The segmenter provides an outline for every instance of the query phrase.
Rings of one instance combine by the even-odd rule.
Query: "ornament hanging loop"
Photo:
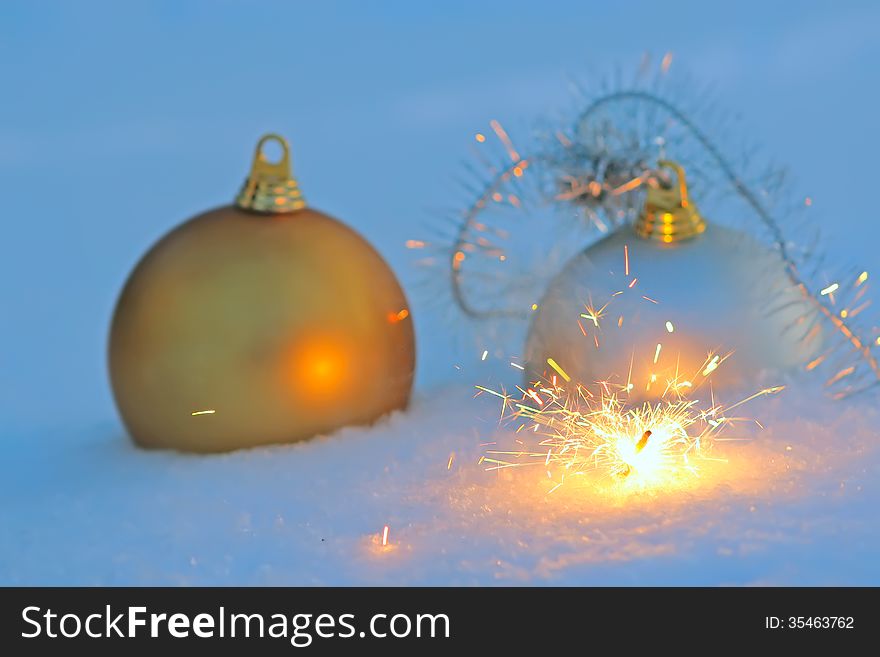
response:
[[[260,138],[256,146],[254,159],[251,172],[252,174],[256,173],[265,176],[271,176],[281,179],[286,179],[291,177],[290,150],[287,140],[283,137],[273,133],[269,133]],[[276,162],[270,162],[265,153],[264,148],[268,142],[275,142],[281,148],[281,158]]]
[[[277,134],[269,133],[260,138],[256,146],[250,173],[236,199],[236,207],[253,212],[272,214],[291,212],[305,207],[306,203],[296,180],[292,175],[289,144],[285,138]],[[276,142],[281,149],[282,155],[278,161],[270,162],[263,150],[268,142]]]
[[[635,224],[635,232],[643,238],[668,243],[672,243],[693,238],[705,231],[706,223],[689,197],[685,171],[682,166],[675,162],[667,160],[658,161],[658,167],[668,169],[674,172],[676,177],[676,184],[668,188],[657,186],[648,187],[644,207]]]

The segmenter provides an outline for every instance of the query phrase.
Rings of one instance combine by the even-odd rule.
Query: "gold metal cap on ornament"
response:
[[[245,210],[261,213],[286,213],[301,209],[307,204],[291,171],[289,144],[284,137],[271,133],[263,136],[257,143],[250,173],[236,199],[236,206]],[[265,145],[273,140],[280,146],[282,153],[281,158],[276,162],[270,162],[263,150]]]
[[[667,189],[659,187],[649,187],[646,193],[645,205],[634,226],[636,233],[641,237],[666,243],[672,243],[690,239],[704,232],[706,228],[706,224],[696,207],[689,198],[685,172],[682,166],[672,161],[663,160],[658,162],[658,167],[670,169],[675,172],[678,183]]]

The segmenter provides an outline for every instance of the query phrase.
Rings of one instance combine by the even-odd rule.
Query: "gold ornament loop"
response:
[[[306,203],[296,180],[292,175],[289,144],[285,138],[277,134],[269,133],[260,138],[257,144],[250,173],[236,199],[236,207],[253,212],[274,214],[291,212],[305,207]],[[281,158],[276,162],[270,162],[263,151],[264,145],[273,140],[280,146],[282,153]]]
[[[657,166],[675,171],[677,184],[669,188],[651,187],[647,189],[644,207],[634,226],[635,232],[643,238],[656,240],[665,243],[672,243],[690,239],[704,232],[706,228],[706,223],[689,197],[685,171],[682,166],[673,161],[661,160]]]

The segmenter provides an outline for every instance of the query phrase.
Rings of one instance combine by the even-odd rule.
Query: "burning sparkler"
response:
[[[709,454],[713,442],[725,428],[744,418],[730,416],[730,411],[755,398],[781,391],[783,386],[766,388],[728,407],[718,404],[710,392],[711,403],[703,408],[698,399],[686,397],[682,391],[692,391],[693,382],[712,373],[709,364],[724,361],[711,353],[693,377],[676,376],[668,382],[660,401],[631,405],[628,396],[631,386],[615,386],[608,382],[600,382],[594,391],[581,384],[572,387],[564,381],[567,377],[558,363],[554,365],[563,381],[556,377],[520,391],[520,398],[479,386],[480,391],[494,395],[503,400],[502,418],[521,422],[515,432],[518,436],[530,431],[538,435],[537,441],[530,446],[523,440],[516,440],[522,447],[517,450],[490,450],[481,460],[490,470],[529,465],[544,467],[553,484],[549,492],[553,492],[573,477],[589,476],[597,480],[606,480],[629,489],[670,486],[683,477],[697,474],[700,460],[718,460]]]

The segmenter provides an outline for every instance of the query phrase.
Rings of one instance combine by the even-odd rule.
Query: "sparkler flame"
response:
[[[502,420],[519,421],[517,437],[529,431],[537,435],[536,441],[530,445],[518,438],[519,450],[489,450],[482,459],[488,470],[527,465],[543,466],[553,484],[550,493],[572,478],[586,476],[598,482],[610,483],[617,489],[636,490],[674,487],[685,479],[698,474],[698,465],[704,460],[725,461],[711,456],[711,446],[720,433],[735,422],[748,419],[728,415],[730,411],[758,397],[779,392],[784,386],[766,388],[728,407],[716,403],[710,392],[711,404],[703,407],[698,399],[684,396],[682,390],[692,391],[693,383],[681,376],[669,381],[660,401],[631,405],[627,394],[632,386],[614,386],[608,382],[600,382],[594,391],[583,385],[567,386],[554,377],[551,381],[535,383],[534,387],[523,390],[520,398],[479,386],[479,390],[503,399]],[[711,354],[699,369],[704,372],[708,363],[718,362],[718,357]]]

